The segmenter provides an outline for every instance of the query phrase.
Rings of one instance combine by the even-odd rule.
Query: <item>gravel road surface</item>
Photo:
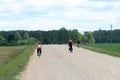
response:
[[[68,50],[68,46],[66,45],[43,45],[43,49],[41,57],[36,56],[36,49],[28,64],[25,71],[23,71],[19,77],[19,80],[120,80],[120,58],[110,56],[103,54],[101,54],[91,51],[81,48],[73,47],[74,50],[71,54]]]

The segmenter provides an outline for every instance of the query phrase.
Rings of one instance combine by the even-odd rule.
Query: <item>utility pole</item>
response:
[[[110,33],[111,37],[111,45],[112,43],[112,28],[113,28],[112,24],[110,25],[111,29],[111,35]]]

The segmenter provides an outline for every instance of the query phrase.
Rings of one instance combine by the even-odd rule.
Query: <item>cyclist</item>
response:
[[[37,46],[37,56],[40,56],[42,52],[42,43],[40,41]]]
[[[70,52],[72,52],[73,48],[72,49],[72,44],[73,44],[72,40],[69,40],[68,43]]]

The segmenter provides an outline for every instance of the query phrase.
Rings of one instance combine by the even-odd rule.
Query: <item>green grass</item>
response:
[[[10,60],[12,58],[16,56],[17,56],[18,53],[26,47],[27,46],[15,46],[9,47],[11,46],[4,47],[6,46],[1,46],[0,49],[0,66],[4,64]]]
[[[82,43],[81,47],[86,48],[93,51],[99,52],[110,55],[118,57],[120,57],[120,43],[111,43],[113,44],[107,43],[102,43],[100,44],[94,44],[94,46],[92,45],[87,45],[89,44],[83,45]]]
[[[1,67],[0,65],[0,80],[16,80],[16,76],[23,70],[24,70],[26,65],[27,65],[28,62],[30,57],[34,51],[35,47],[36,46],[24,46],[24,48],[23,48],[19,51],[18,51],[16,56],[14,56],[8,60],[4,65],[3,63]],[[19,50],[19,47],[18,48]]]

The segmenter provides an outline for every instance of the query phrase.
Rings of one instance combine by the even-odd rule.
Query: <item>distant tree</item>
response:
[[[37,39],[40,41],[42,41],[42,33],[43,32],[39,31],[37,33]]]
[[[58,31],[59,35],[59,43],[62,44],[67,42],[69,38],[68,30],[63,27],[64,28],[62,28]]]
[[[24,39],[28,40],[30,37],[27,31],[26,33],[25,31],[24,35]]]
[[[88,43],[94,43],[94,36],[92,32],[86,32],[85,35],[87,37],[88,41]]]
[[[45,37],[43,39],[43,43],[46,44],[50,44],[49,38]]]
[[[114,30],[112,33],[112,38],[113,36],[112,41],[115,43],[120,43],[120,30]]]
[[[88,39],[84,34],[82,37],[82,42],[84,43],[88,43]]]
[[[5,38],[4,37],[0,35],[0,46],[5,44]]]
[[[59,39],[59,34],[58,30],[51,30],[53,31],[48,31],[48,36],[47,34],[48,37],[50,42],[53,43],[58,43]]]
[[[7,36],[7,40],[8,42],[15,41],[15,35],[13,33],[9,33]]]
[[[21,40],[21,36],[19,32],[16,32],[15,35],[15,39],[16,41]]]
[[[81,35],[80,37],[80,34],[77,29],[73,29],[72,32],[71,36],[72,34],[72,39],[75,43],[79,38],[80,40]]]
[[[0,35],[0,41],[2,41],[6,39],[4,37]]]

